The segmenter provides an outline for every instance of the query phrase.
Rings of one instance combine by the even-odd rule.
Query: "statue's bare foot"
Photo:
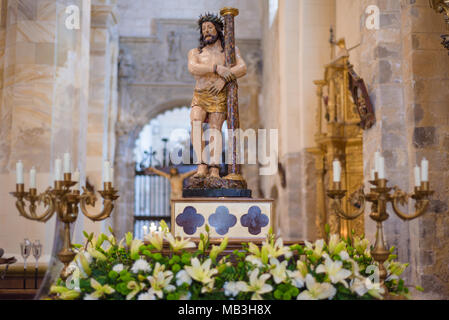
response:
[[[208,172],[208,166],[205,164],[201,164],[198,166],[197,173],[192,177],[195,178],[205,178],[207,176]]]
[[[211,167],[210,170],[210,177],[219,178],[220,178],[219,172],[219,168],[215,167]]]

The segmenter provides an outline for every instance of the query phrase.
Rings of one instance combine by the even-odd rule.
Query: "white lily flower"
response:
[[[201,290],[201,293],[208,293],[213,291],[215,282],[215,279],[212,279],[212,280],[204,284]]]
[[[253,292],[253,294],[251,298],[253,300],[262,300],[262,299],[261,295],[272,291],[273,287],[270,285],[265,283],[270,277],[272,275],[268,274],[263,274],[259,277],[258,278],[259,270],[260,269],[254,269],[250,274],[249,284],[242,284],[242,290],[240,291],[247,292]]]
[[[151,292],[147,292],[145,293],[141,293],[137,298],[137,300],[156,300],[156,296]]]
[[[375,298],[379,299],[383,299],[383,296],[382,296],[385,292],[384,288],[382,287],[381,286],[379,282],[373,283],[370,278],[366,278],[365,281],[365,285],[367,289],[369,294]]]
[[[302,291],[298,296],[296,300],[315,300],[328,299],[332,299],[336,293],[336,289],[329,283],[321,283],[317,282],[311,274],[307,274],[305,281],[307,290]]]
[[[146,260],[142,259],[139,259],[135,261],[131,269],[131,270],[133,273],[137,273],[140,271],[146,272],[150,272],[151,271],[151,267]]]
[[[130,246],[130,250],[131,258],[134,255],[139,253],[139,251],[140,247],[144,244],[142,240],[137,239],[133,239]]]
[[[350,288],[351,292],[355,292],[358,294],[356,295],[362,296],[366,294],[368,290],[366,286],[365,285],[365,281],[359,278],[355,278],[351,280],[350,284]]]
[[[124,270],[124,268],[123,264],[117,264],[111,269],[114,271],[118,273],[119,273]]]
[[[195,248],[196,246],[196,244],[195,243],[190,241],[190,239],[184,239],[182,236],[181,239],[176,239],[172,234],[168,233],[165,236],[167,240],[175,253],[183,249],[188,248]]]
[[[352,267],[352,273],[354,277],[359,277],[359,278],[363,276],[361,276],[359,271],[360,269],[358,263],[352,259],[349,259],[350,263],[351,261]]]
[[[97,281],[93,278],[90,279],[90,283],[91,287],[95,290],[92,294],[91,292],[91,296],[98,299],[111,294],[115,292],[115,290],[110,286],[106,284],[104,285],[102,285]]]
[[[261,258],[254,255],[250,255],[246,257],[245,260],[251,263],[257,267],[262,267],[263,265]]]
[[[207,259],[202,265],[198,259],[199,258],[194,258],[191,260],[192,266],[185,266],[184,268],[191,278],[204,284],[207,284],[213,281],[212,276],[217,273],[219,272],[214,268],[215,269],[210,269],[211,263],[211,259]]]
[[[348,255],[347,251],[344,250],[340,252],[339,255],[342,260],[345,261],[349,260],[350,258],[349,253]]]
[[[162,251],[164,238],[164,233],[162,232],[151,232],[144,237],[144,240],[150,242],[158,251]]]
[[[271,267],[270,271],[269,271],[272,276],[276,284],[283,282],[287,279],[287,261],[283,261],[281,264],[277,259],[273,258],[270,258],[270,267]]]
[[[176,282],[177,286],[181,286],[183,283],[187,283],[190,286],[192,282],[192,278],[189,275],[185,270],[180,270],[176,275]]]
[[[83,300],[99,300],[98,298],[93,296],[90,294],[86,294],[83,298]]]
[[[318,240],[314,242],[316,243],[313,244],[307,241],[305,241],[306,249],[313,251],[312,256],[317,259],[318,259],[322,256],[323,252],[324,242],[323,238]]]
[[[154,269],[152,277],[151,275],[146,278],[150,281],[151,289],[148,291],[158,296],[161,300],[163,296],[163,289],[167,287],[172,279],[174,274],[170,271],[164,271],[165,269],[165,265],[162,265],[157,262]]]
[[[288,277],[292,280],[292,284],[296,287],[298,288],[302,288],[304,286],[305,278],[302,273],[298,270],[293,271],[287,270],[286,270]]]
[[[360,237],[354,237],[353,244],[354,248],[356,249],[357,253],[361,255],[370,256],[370,253],[369,248],[370,244],[368,239],[360,239]]]
[[[344,280],[349,277],[352,273],[351,271],[343,268],[343,263],[340,261],[332,261],[330,258],[326,257],[324,266],[323,264],[322,264],[317,267],[316,272],[319,273],[326,273],[329,277],[332,283],[336,284],[337,283],[341,283],[346,287],[348,287],[348,284]]]
[[[85,251],[81,251],[76,255],[74,260],[77,266],[80,271],[80,276],[83,278],[87,278],[90,276],[91,272],[90,265],[93,259],[91,255],[89,253]]]
[[[340,235],[334,234],[330,236],[328,247],[329,248],[329,252],[331,255],[338,254],[344,249],[346,245],[345,244],[342,240],[341,242],[339,236]]]
[[[305,277],[308,273],[308,269],[306,263],[300,260],[298,260],[297,263],[297,270],[300,271],[300,272],[304,278],[305,278]]]
[[[278,238],[274,244],[275,245],[271,245],[271,243],[267,243],[266,241],[263,242],[262,247],[267,249],[269,259],[270,258],[277,258],[280,256],[284,255],[287,259],[291,257],[293,253],[291,252],[290,247],[285,246],[284,247],[282,238]]]
[[[225,283],[223,287],[225,291],[225,295],[228,296],[236,297],[242,290],[246,288],[246,283],[242,281],[228,281],[230,282],[225,282]]]

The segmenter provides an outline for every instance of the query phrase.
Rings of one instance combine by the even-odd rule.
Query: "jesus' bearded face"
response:
[[[204,40],[205,45],[207,45],[214,44],[218,39],[218,34],[214,24],[211,22],[204,22],[202,25],[202,33]]]

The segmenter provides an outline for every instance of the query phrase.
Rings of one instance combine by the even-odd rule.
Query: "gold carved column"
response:
[[[329,202],[324,192],[325,188],[331,187],[333,178],[332,163],[336,158],[342,163],[342,172],[341,179],[342,187],[348,190],[349,194],[355,193],[363,183],[363,141],[362,130],[359,125],[360,119],[349,88],[349,73],[350,65],[348,56],[343,56],[325,66],[324,79],[315,81],[317,98],[317,113],[316,122],[317,131],[315,135],[316,147],[308,150],[316,156],[317,183],[316,224],[319,238],[325,236],[324,228],[325,224],[329,224],[331,234],[336,233],[346,237],[353,229],[357,235],[364,233],[364,226],[363,215],[355,220],[351,221],[342,220],[329,209]],[[356,206],[352,205],[350,199],[343,204],[344,208],[349,213],[358,210]]]

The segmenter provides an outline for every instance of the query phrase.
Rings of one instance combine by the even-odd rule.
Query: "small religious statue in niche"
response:
[[[192,144],[198,165],[197,172],[188,182],[189,196],[232,196],[229,192],[225,194],[217,193],[217,189],[246,189],[246,183],[240,174],[240,167],[237,163],[235,140],[229,151],[231,155],[231,162],[228,166],[228,175],[222,178],[219,174],[222,154],[222,137],[221,132],[224,121],[227,120],[228,129],[232,131],[239,128],[237,85],[237,79],[247,74],[246,62],[242,59],[239,49],[235,46],[233,17],[239,13],[237,9],[223,9],[221,13],[225,20],[214,14],[208,13],[200,16],[198,23],[200,33],[199,46],[189,51],[188,58],[188,70],[194,77],[196,81],[191,107]],[[210,135],[208,148],[209,153],[205,152],[205,144],[202,140],[204,123],[209,123]],[[216,190],[209,193],[205,190]]]
[[[360,43],[348,49],[346,47],[346,42],[344,38],[339,39],[338,42],[334,41],[334,35],[332,27],[330,30],[330,43],[338,47],[335,58],[332,60],[331,64],[338,63],[343,60],[342,57],[347,59],[346,67],[348,71],[348,87],[350,92],[358,114],[360,118],[360,127],[364,130],[371,128],[375,123],[375,115],[373,106],[363,79],[357,75],[349,61],[350,50],[351,51],[361,45]],[[327,101],[324,102],[327,109]],[[325,117],[328,117],[327,112]]]
[[[353,69],[353,67],[351,64],[348,69],[349,81],[349,89],[352,95],[353,100],[360,118],[360,126],[364,131],[370,128],[374,125],[376,120],[374,110],[366,87],[363,79],[359,77]]]
[[[173,167],[170,168],[170,173],[165,172],[157,169],[153,167],[150,167],[145,170],[147,174],[148,173],[153,173],[160,176],[164,177],[170,181],[171,191],[170,200],[182,198],[183,184],[184,180],[194,174],[197,170],[193,170],[182,174],[180,174],[177,168]]]

